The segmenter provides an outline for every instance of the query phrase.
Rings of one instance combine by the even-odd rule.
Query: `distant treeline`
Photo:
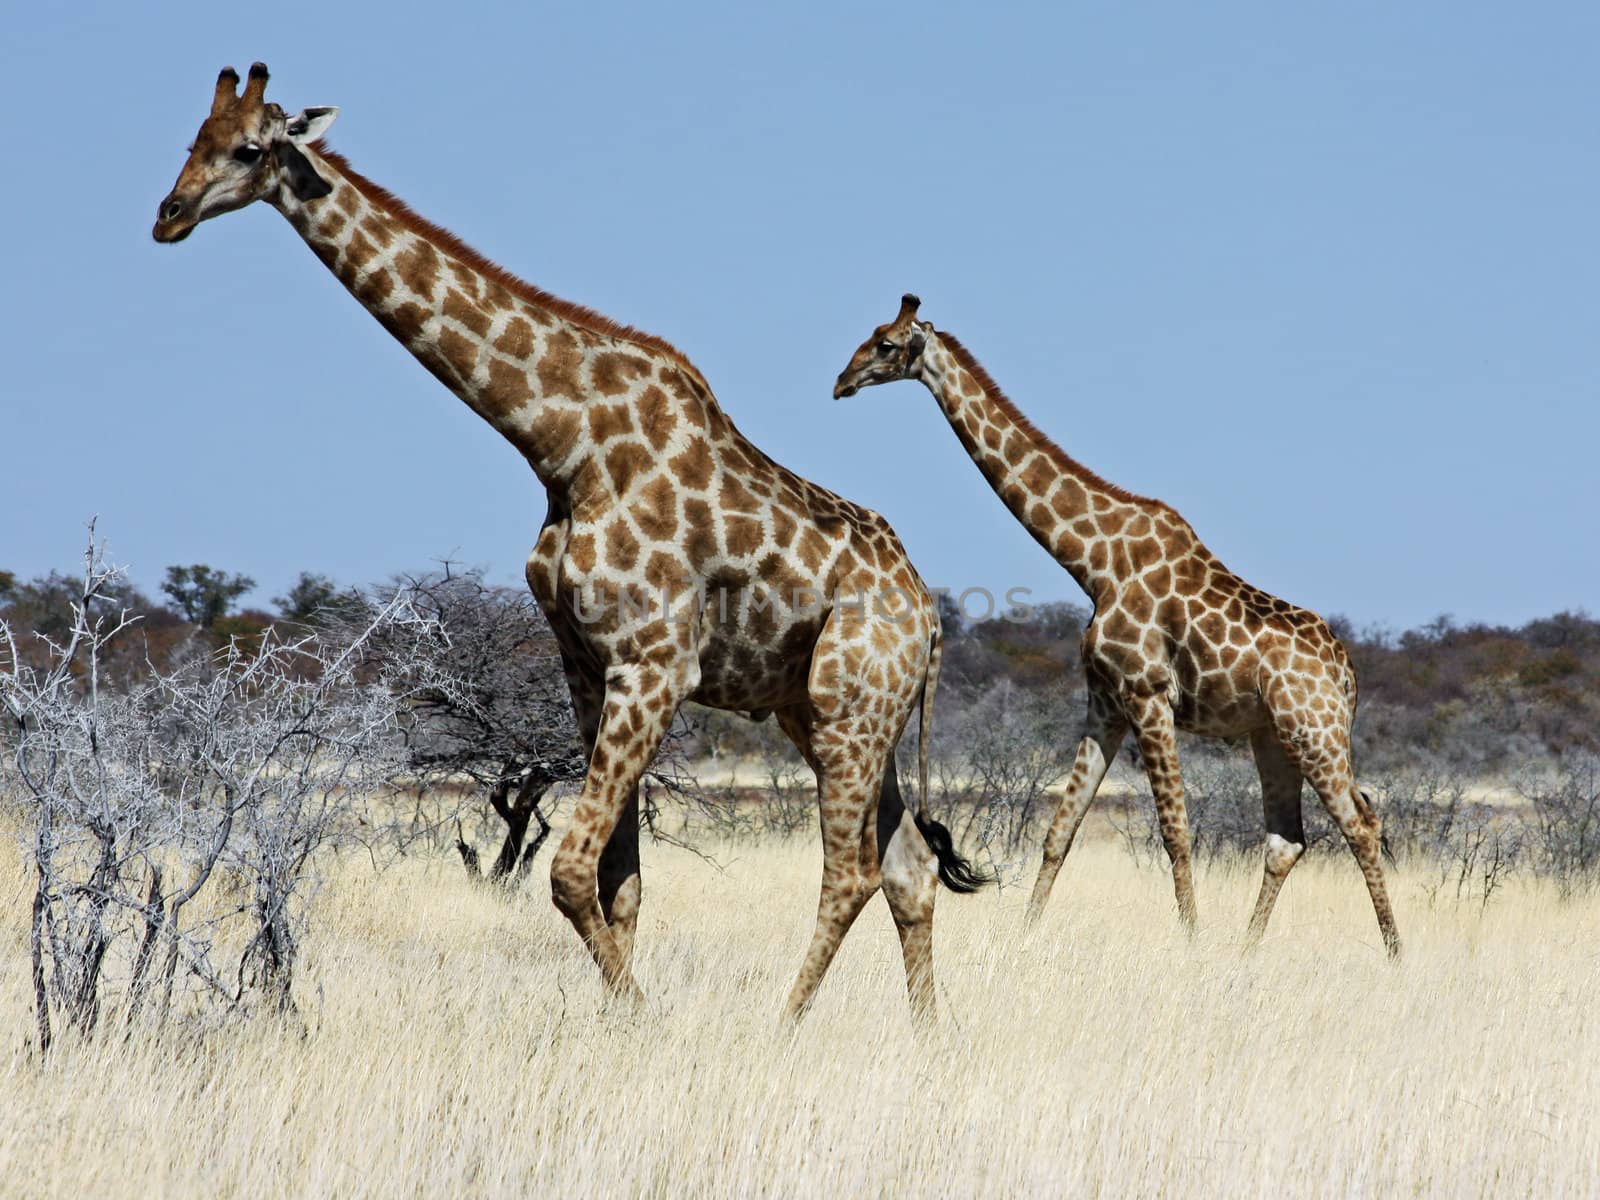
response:
[[[159,670],[171,666],[174,656],[202,641],[221,647],[234,638],[250,639],[281,625],[305,626],[321,614],[362,602],[360,594],[319,575],[303,573],[285,595],[271,600],[272,609],[239,606],[239,600],[256,586],[253,579],[199,564],[168,567],[160,588],[163,599],[155,600],[125,579],[117,579],[108,594],[90,601],[90,616],[112,617],[124,613],[137,619],[134,636],[124,636],[110,647],[102,667],[113,687],[127,672],[141,670],[147,657]],[[0,569],[0,618],[18,638],[18,654],[43,661],[50,643],[63,644],[72,628],[74,607],[82,591],[82,573],[54,571],[26,580]]]
[[[1517,627],[1457,622],[1447,616],[1403,632],[1330,618],[1357,666],[1361,697],[1357,723],[1358,752],[1365,767],[1389,768],[1448,762],[1452,767],[1496,771],[1537,759],[1600,749],[1600,622],[1584,613],[1561,612]],[[946,641],[941,708],[970,705],[1002,681],[1020,693],[1049,694],[1065,722],[1081,717],[1079,644],[1091,611],[1072,603],[1048,603],[1005,619],[968,621],[947,597],[942,602]],[[139,638],[124,640],[121,653],[161,662],[178,648],[205,637],[220,644],[233,637],[251,637],[277,625],[315,622],[317,615],[357,601],[360,591],[308,572],[267,608],[238,605],[254,581],[201,564],[168,567],[158,601],[128,585],[109,603],[141,616]],[[57,571],[25,581],[0,570],[0,617],[15,630],[59,639],[69,627],[77,579]],[[743,739],[737,727],[713,718],[709,732],[722,747],[737,752]]]

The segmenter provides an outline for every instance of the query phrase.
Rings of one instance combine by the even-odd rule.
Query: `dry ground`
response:
[[[1099,842],[1071,858],[1044,928],[1028,939],[1020,927],[1024,889],[940,899],[937,945],[944,1023],[924,1038],[909,1027],[897,944],[881,898],[862,916],[804,1025],[785,1029],[777,1015],[809,933],[821,858],[814,839],[719,850],[720,870],[676,848],[649,847],[637,974],[652,1000],[643,1012],[607,1010],[593,968],[538,883],[510,900],[468,883],[452,857],[409,862],[379,877],[351,862],[329,884],[298,992],[311,1029],[302,1039],[263,1021],[166,1048],[62,1045],[43,1068],[27,1047],[26,884],[9,840],[0,854],[0,1191],[13,1196],[866,1195],[1559,1195],[1600,1191],[1600,899],[1565,902],[1518,882],[1481,911],[1441,899],[1430,907],[1419,870],[1394,885],[1408,955],[1398,967],[1383,960],[1366,896],[1347,855],[1309,859],[1290,880],[1264,950],[1242,957],[1238,938],[1256,886],[1254,870],[1201,874],[1202,932],[1192,944],[1179,934],[1166,876]]]

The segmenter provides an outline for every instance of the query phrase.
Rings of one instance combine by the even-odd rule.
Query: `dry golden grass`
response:
[[[412,861],[378,877],[352,863],[333,878],[297,989],[311,1029],[303,1040],[262,1021],[165,1048],[62,1044],[44,1067],[29,1050],[23,874],[7,848],[0,1009],[0,1190],[18,1196],[792,1195],[1277,1194],[1592,1195],[1600,1185],[1600,1022],[1595,899],[1563,904],[1531,885],[1506,890],[1487,909],[1427,901],[1419,873],[1394,883],[1408,957],[1397,967],[1384,961],[1359,875],[1343,853],[1307,861],[1290,880],[1264,951],[1242,957],[1238,938],[1257,883],[1253,871],[1201,874],[1202,932],[1192,944],[1180,935],[1166,878],[1101,843],[1076,850],[1037,937],[1021,932],[1022,889],[939,901],[937,945],[944,1023],[924,1037],[909,1026],[897,944],[881,898],[863,914],[805,1023],[791,1031],[777,1017],[809,934],[820,860],[814,841],[719,851],[724,871],[673,848],[649,847],[637,974],[652,1000],[643,1012],[607,1010],[592,966],[538,884],[512,900],[468,884],[454,860]]]

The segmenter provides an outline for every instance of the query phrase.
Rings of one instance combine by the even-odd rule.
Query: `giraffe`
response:
[[[1117,488],[1069,456],[1028,421],[955,337],[918,318],[919,298],[906,294],[895,320],[879,327],[855,352],[833,389],[836,400],[878,383],[917,378],[930,390],[968,454],[1016,519],[1063,566],[1092,601],[1095,611],[1081,644],[1088,695],[1086,724],[1062,798],[1052,820],[1029,906],[1029,923],[1036,922],[1089,804],[1130,727],[1148,772],[1181,918],[1192,932],[1197,915],[1175,729],[1224,738],[1248,735],[1260,776],[1266,829],[1264,876],[1247,934],[1250,945],[1261,940],[1283,881],[1305,850],[1300,796],[1307,780],[1337,822],[1365,877],[1386,949],[1397,957],[1400,944],[1381,869],[1379,819],[1355,783],[1349,747],[1357,681],[1345,649],[1321,617],[1269,595],[1229,572],[1171,506]]]
[[[804,1013],[851,922],[881,886],[900,936],[911,1006],[919,1018],[933,1015],[932,919],[937,880],[965,892],[984,882],[926,810],[926,782],[914,817],[902,800],[892,754],[915,706],[926,737],[936,686],[941,631],[933,601],[886,520],[782,468],[743,437],[720,408],[701,373],[672,345],[533,287],[500,268],[360,174],[321,140],[338,110],[312,107],[292,116],[264,98],[268,68],[254,63],[240,94],[238,73],[225,68],[174,188],[160,204],[152,236],[160,243],[180,242],[202,221],[261,200],[277,209],[351,294],[438,379],[521,452],[547,492],[548,512],[527,563],[526,580],[555,632],[589,764],[571,823],[552,861],[552,898],[588,947],[610,995],[641,999],[631,965],[642,887],[638,846],[638,784],[683,701],[776,719],[816,773],[824,856],[816,929],[786,1005],[791,1017]]]

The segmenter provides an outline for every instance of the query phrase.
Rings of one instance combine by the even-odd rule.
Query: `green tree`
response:
[[[70,632],[73,620],[72,606],[79,598],[77,582],[56,570],[23,583],[12,582],[4,597],[7,607],[6,620],[13,629],[63,643]]]
[[[281,619],[304,625],[323,623],[330,615],[358,618],[365,610],[365,603],[360,595],[352,589],[341,589],[327,576],[310,572],[302,572],[284,595],[273,598],[273,604],[277,606]]]
[[[202,564],[187,566],[168,566],[161,588],[187,620],[208,630],[227,613],[237,599],[255,587],[255,580],[245,575],[231,575]]]

